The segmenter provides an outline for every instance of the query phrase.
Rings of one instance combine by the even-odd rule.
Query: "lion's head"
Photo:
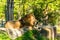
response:
[[[22,17],[23,23],[24,21],[25,25],[32,26],[35,24],[36,20],[35,16],[33,16],[35,15],[31,13],[26,15],[25,15],[23,19]]]

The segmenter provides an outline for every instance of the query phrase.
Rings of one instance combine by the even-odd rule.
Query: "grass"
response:
[[[4,31],[0,31],[0,40],[10,40],[10,39],[6,32]]]

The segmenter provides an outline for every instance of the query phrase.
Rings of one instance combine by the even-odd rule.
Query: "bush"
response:
[[[46,38],[45,37],[40,35],[39,31],[34,30],[30,30],[28,31],[20,37],[19,37],[14,40],[46,40]],[[11,40],[8,35],[5,31],[0,31],[0,40]]]

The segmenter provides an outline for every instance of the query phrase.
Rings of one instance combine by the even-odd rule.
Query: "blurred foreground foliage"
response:
[[[6,32],[4,31],[0,31],[0,40],[10,40],[10,39]]]
[[[31,30],[28,31],[22,35],[22,36],[15,39],[16,40],[46,40],[46,38],[42,36],[40,36],[38,31],[34,30],[29,31]],[[11,40],[6,32],[2,31],[0,31],[0,40]]]
[[[14,40],[49,40],[47,38],[41,35],[40,35],[39,31],[35,30],[30,30],[28,31],[20,37],[19,37]],[[0,40],[11,40],[8,35],[5,31],[0,31]],[[56,37],[55,40],[60,40],[60,37]]]
[[[20,37],[16,38],[16,40],[47,40],[47,38],[43,36],[41,36],[39,32],[35,30],[30,30],[28,31]]]

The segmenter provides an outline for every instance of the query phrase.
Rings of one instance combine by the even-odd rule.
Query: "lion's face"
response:
[[[23,18],[24,22],[28,25],[34,25],[36,21],[36,19],[34,15],[33,14],[29,14],[27,15]]]

